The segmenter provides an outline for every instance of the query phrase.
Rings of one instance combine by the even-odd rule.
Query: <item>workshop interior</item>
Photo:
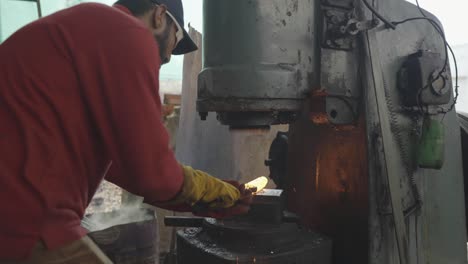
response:
[[[202,69],[196,73],[196,98],[192,98],[198,122],[202,127],[212,118],[230,134],[245,131],[270,131],[281,124],[285,128],[275,134],[268,146],[268,155],[258,154],[253,159],[269,170],[269,175],[252,175],[247,184],[256,190],[249,214],[226,219],[171,214],[159,219],[166,226],[175,228],[170,242],[172,251],[160,263],[189,263],[344,264],[467,264],[467,221],[465,217],[468,187],[468,114],[456,113],[459,83],[456,57],[444,34],[443,27],[437,18],[419,5],[399,0],[203,0]],[[138,250],[139,262],[123,261],[114,263],[158,263],[149,261],[159,251],[152,248],[158,232],[152,218],[127,224],[127,228],[110,227],[102,232],[93,232],[89,235],[111,254],[127,249]],[[119,243],[106,244],[106,237],[119,233],[123,238]],[[38,18],[42,15],[40,0],[29,0],[37,5]],[[213,143],[205,148],[216,151],[217,145]]]

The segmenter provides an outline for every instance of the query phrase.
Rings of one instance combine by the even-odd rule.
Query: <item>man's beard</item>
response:
[[[169,58],[166,57],[168,47],[168,40],[171,27],[170,26],[172,25],[168,24],[167,25],[164,31],[161,35],[155,35],[155,38],[159,46],[159,51],[162,64],[165,64],[169,62]]]

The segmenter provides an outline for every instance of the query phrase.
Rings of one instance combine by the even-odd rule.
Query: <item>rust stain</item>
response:
[[[324,113],[311,113],[310,115],[310,119],[313,123],[318,124],[328,124],[329,122],[328,118],[328,114]]]
[[[318,89],[320,90],[315,90],[311,93],[310,100],[309,115],[309,119],[315,124],[328,124],[329,122],[328,118],[328,114],[326,111],[326,97],[328,94],[326,91],[322,90]]]
[[[368,222],[368,183],[366,130],[364,118],[355,126],[350,126],[343,129],[337,129],[330,125],[316,125],[311,120],[311,115],[302,115],[300,120],[290,126],[290,143],[288,159],[287,185],[295,188],[286,188],[288,200],[288,209],[299,215],[305,226],[330,236],[333,240],[334,263],[347,263],[350,259],[354,263],[367,263],[367,257],[368,243],[367,238]],[[320,102],[319,98],[326,95],[317,91],[308,103]],[[315,108],[310,104],[308,110]]]

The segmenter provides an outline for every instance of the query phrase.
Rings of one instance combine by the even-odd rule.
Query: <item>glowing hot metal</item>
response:
[[[268,178],[264,177],[266,176],[262,176],[260,177],[255,179],[245,184],[246,189],[249,189],[256,190],[255,193],[257,193],[261,191],[265,188],[268,183]]]

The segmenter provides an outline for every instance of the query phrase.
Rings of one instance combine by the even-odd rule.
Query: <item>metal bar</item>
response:
[[[204,219],[206,218],[200,217],[194,217],[174,216],[167,216],[164,218],[164,222],[165,226],[172,227],[202,227]]]
[[[375,95],[375,100],[380,126],[383,149],[383,157],[385,161],[384,168],[386,172],[389,186],[395,231],[397,241],[400,264],[408,264],[408,241],[406,231],[406,227],[403,210],[398,168],[402,166],[397,159],[399,154],[393,141],[393,136],[391,130],[387,107],[381,66],[381,62],[379,56],[378,43],[376,34],[376,30],[372,30],[364,34],[366,48],[368,53],[368,64],[372,77],[370,81],[369,87],[374,89]]]
[[[42,17],[42,13],[41,0],[36,0],[38,14],[38,18],[41,18]]]

